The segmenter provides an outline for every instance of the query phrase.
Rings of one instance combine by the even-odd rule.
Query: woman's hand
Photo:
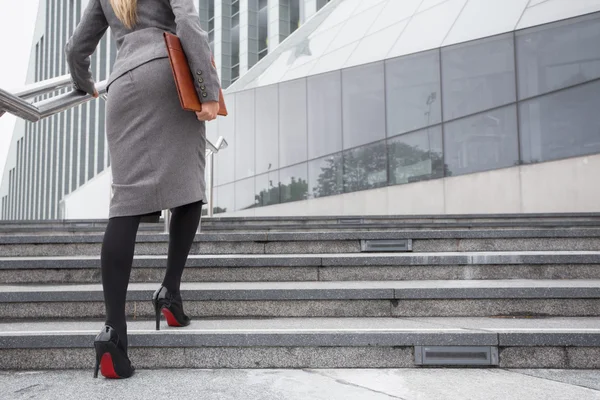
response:
[[[97,90],[95,88],[93,95],[91,95],[95,98],[98,98],[99,96],[99,94]]]
[[[198,120],[203,121],[210,121],[216,118],[220,108],[219,102],[207,102],[202,104],[202,111],[196,113]]]

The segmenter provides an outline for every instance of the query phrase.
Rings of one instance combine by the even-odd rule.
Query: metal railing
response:
[[[35,122],[75,107],[94,99],[93,96],[74,90],[36,102],[27,101],[36,97],[52,93],[62,89],[71,87],[71,75],[65,75],[28,85],[21,89],[9,92],[0,88],[0,117],[7,112],[28,121]],[[207,194],[208,200],[208,216],[212,216],[214,207],[213,189],[214,185],[214,155],[228,146],[227,142],[223,137],[219,137],[215,145],[206,139]],[[95,84],[101,98],[107,100],[106,92],[107,80]],[[164,216],[165,224],[165,231],[168,231],[170,220],[169,210],[165,210]]]

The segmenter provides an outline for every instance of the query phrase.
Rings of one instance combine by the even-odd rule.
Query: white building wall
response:
[[[110,199],[112,195],[111,190],[112,176],[110,167],[108,167],[74,192],[69,194],[64,197],[61,203],[61,219],[107,219],[109,214]]]

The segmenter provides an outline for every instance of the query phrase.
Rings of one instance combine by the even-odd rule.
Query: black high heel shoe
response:
[[[96,363],[94,373],[94,378],[97,378],[99,369],[104,377],[111,379],[115,379],[128,378],[132,376],[135,370],[130,361],[124,349],[122,348],[118,333],[111,326],[105,325],[101,332],[96,337],[94,343],[96,354]]]
[[[152,301],[154,306],[156,321],[156,330],[160,330],[160,318],[161,310],[165,317],[169,326],[174,327],[178,327],[189,326],[191,319],[183,312],[183,306],[181,297],[179,293],[173,294],[168,291],[166,287],[162,286],[154,293]]]

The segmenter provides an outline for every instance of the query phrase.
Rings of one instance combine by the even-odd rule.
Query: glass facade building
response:
[[[600,14],[600,2],[574,3],[556,1],[401,0],[337,1],[333,2],[230,87],[225,96],[232,115],[209,125],[209,139],[224,136],[231,146],[216,157],[215,190],[215,213],[222,213],[353,192],[600,153]]]
[[[8,164],[3,178],[8,190],[1,195],[0,219],[55,219],[60,217],[60,201],[66,195],[75,191],[111,164],[105,137],[105,104],[103,100],[97,100],[35,123],[25,122],[23,133],[15,131],[13,138],[16,163]],[[195,0],[197,5],[201,24],[209,33],[211,43],[224,88],[234,81],[280,43],[304,21],[316,13],[327,1],[319,0]],[[43,25],[43,33],[35,39],[34,59],[30,62],[34,70],[32,83],[68,74],[64,51],[64,46],[76,27],[87,4],[87,0],[40,0],[40,6],[46,19],[36,21],[38,25]],[[117,55],[116,46],[109,29],[91,59],[91,68],[96,81],[107,79]]]

